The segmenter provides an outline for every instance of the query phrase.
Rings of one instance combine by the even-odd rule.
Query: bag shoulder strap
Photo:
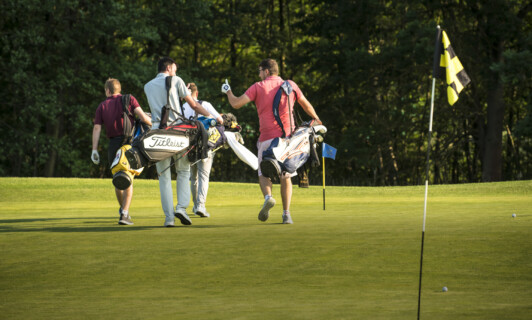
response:
[[[167,126],[169,116],[171,108],[170,105],[170,92],[171,88],[172,76],[167,76],[165,79],[165,86],[167,95],[166,104],[162,107],[161,112],[160,122],[159,125],[159,129],[165,129]]]
[[[281,85],[275,95],[272,108],[273,114],[276,121],[280,127],[283,132],[283,137],[284,139],[287,135],[280,117],[279,106],[282,94],[285,93],[288,99],[288,105],[290,124],[290,131],[293,123],[291,123],[292,119],[290,101],[290,95],[293,91],[296,96],[296,102],[297,100],[297,93],[293,89],[288,79],[281,84]]]
[[[129,110],[130,103],[130,99],[131,95],[130,94],[126,94],[121,96],[121,100],[122,104],[123,112],[131,116],[132,116],[131,112]]]
[[[173,76],[167,76],[165,79],[165,84],[167,95],[166,105],[162,108],[161,115],[161,119],[159,127],[159,129],[163,129],[167,127],[167,124],[170,112],[172,112],[176,114],[177,118],[182,118],[180,119],[186,120],[184,116],[184,110],[183,106],[180,101],[179,97],[176,98],[178,104],[181,111],[181,114],[171,108],[170,99],[170,93],[172,86],[172,82]]]
[[[170,107],[170,93],[172,80],[172,76],[167,76],[165,79],[165,86],[167,94],[166,106]]]
[[[134,117],[133,116],[129,110],[130,103],[131,99],[131,95],[130,94],[126,94],[121,96],[122,107],[123,113],[123,131],[124,139],[122,143],[123,144],[129,144],[133,135],[133,133],[135,126],[130,119],[130,117]]]

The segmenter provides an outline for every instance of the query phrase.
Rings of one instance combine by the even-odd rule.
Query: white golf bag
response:
[[[316,149],[317,144],[323,141],[323,136],[327,131],[326,127],[322,125],[314,125],[314,120],[303,124],[294,131],[290,137],[286,138],[275,138],[272,142],[269,148],[264,151],[262,155],[263,157],[260,166],[263,176],[270,178],[273,181],[277,181],[283,173],[293,174],[297,171],[301,178],[304,170],[303,166],[310,160],[311,167],[319,166],[320,164]]]

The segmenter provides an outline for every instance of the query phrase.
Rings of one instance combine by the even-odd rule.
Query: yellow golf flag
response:
[[[439,59],[439,63],[435,62],[435,67],[432,73],[435,78],[443,77],[444,72],[446,76],[448,103],[452,105],[459,99],[459,94],[470,81],[469,77],[465,71],[461,63],[455,53],[452,47],[449,39],[445,31],[442,30],[438,36],[441,40],[437,48],[438,52],[435,53],[435,59]]]

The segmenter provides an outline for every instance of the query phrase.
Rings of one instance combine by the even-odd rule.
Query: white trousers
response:
[[[169,168],[171,163],[172,157],[168,158],[155,164],[159,178],[159,184],[162,208],[167,219],[173,220],[174,216],[173,197],[173,193],[171,181],[171,168]],[[175,166],[177,173],[176,185],[177,195],[177,205],[175,209],[176,212],[185,213],[190,201],[190,190],[189,186],[190,172],[190,163],[186,155],[180,159],[176,161]]]
[[[209,177],[213,162],[214,154],[210,153],[209,157],[196,163],[195,165],[191,166],[190,178],[191,180],[190,186],[194,205],[193,212],[199,211],[205,213],[206,213],[206,202],[209,184]]]

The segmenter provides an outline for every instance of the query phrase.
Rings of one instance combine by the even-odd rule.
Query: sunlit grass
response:
[[[262,203],[260,190],[256,184],[210,183],[208,208],[212,215],[209,219],[192,218],[193,226],[164,229],[157,181],[137,179],[131,213],[135,226],[119,226],[116,200],[110,180],[90,179],[38,179],[0,178],[0,319],[120,319],[412,319],[416,318],[424,187],[327,187],[326,212],[322,206],[322,187],[294,188],[292,212],[295,225],[282,225],[279,189],[276,184],[274,192],[279,204],[273,209],[267,222],[257,221],[257,215]],[[425,245],[422,304],[422,319],[528,319],[532,310],[532,234],[532,181],[430,187]],[[445,285],[450,291],[440,292]]]

